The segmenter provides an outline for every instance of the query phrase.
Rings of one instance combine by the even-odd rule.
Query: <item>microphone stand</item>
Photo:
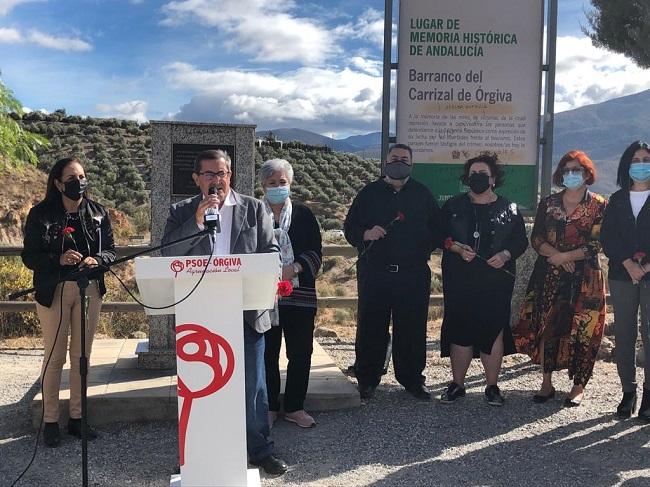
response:
[[[111,267],[134,259],[142,255],[158,251],[195,238],[203,238],[214,233],[214,225],[206,225],[205,229],[194,234],[154,247],[143,250],[116,260],[107,264],[101,264],[97,266],[80,268],[59,281],[57,284],[67,281],[76,281],[78,286],[81,306],[80,312],[81,316],[81,328],[80,332],[81,346],[81,352],[79,361],[81,381],[81,412],[82,416],[81,427],[82,455],[82,487],[88,487],[88,452],[87,445],[88,441],[87,434],[88,429],[87,416],[87,391],[88,359],[86,353],[86,325],[88,308],[86,291],[91,278],[96,278],[100,275],[108,272]],[[20,297],[30,294],[35,291],[35,287],[13,293],[8,296],[9,300],[15,300]]]

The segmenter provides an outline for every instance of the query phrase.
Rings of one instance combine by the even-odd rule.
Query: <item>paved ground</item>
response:
[[[91,364],[88,377],[88,411],[94,425],[102,425],[117,422],[142,422],[156,420],[174,420],[178,417],[177,396],[177,378],[172,370],[139,370],[136,349],[141,340],[133,339],[103,339],[94,341]],[[312,359],[312,368],[305,407],[312,411],[323,411],[359,407],[360,401],[356,386],[350,382],[319,344],[315,341]],[[69,361],[63,368],[60,397],[61,423],[67,420],[69,393]],[[36,428],[40,424],[42,395],[38,392],[33,402],[33,423]],[[284,347],[281,351],[280,370],[282,380],[286,378],[286,361]]]
[[[263,486],[342,486],[346,487],[431,486],[607,486],[650,487],[650,429],[636,420],[616,421],[612,414],[619,399],[619,387],[615,367],[610,363],[599,362],[582,406],[574,409],[561,409],[562,396],[546,405],[532,405],[529,395],[539,384],[538,373],[523,356],[507,359],[501,385],[508,396],[504,408],[493,408],[484,403],[481,369],[477,362],[471,366],[468,396],[455,405],[417,403],[400,389],[390,374],[385,378],[375,398],[368,404],[353,410],[314,414],[319,424],[316,429],[304,431],[280,420],[273,433],[279,453],[291,466],[291,471],[282,478],[263,480]],[[91,486],[168,486],[169,476],[177,460],[176,425],[170,421],[144,424],[118,424],[102,427],[100,440],[91,445]],[[0,486],[9,485],[28,462],[34,443],[33,431],[30,425],[29,404],[35,393],[41,353],[29,351],[0,351]],[[40,449],[34,465],[19,486],[80,486],[80,445],[68,436],[57,450]],[[438,358],[437,342],[431,342],[427,371],[428,385],[437,392],[443,388],[449,376],[448,361]],[[353,361],[352,344],[320,341],[342,368]],[[557,374],[557,390],[567,391],[571,385],[564,374]]]

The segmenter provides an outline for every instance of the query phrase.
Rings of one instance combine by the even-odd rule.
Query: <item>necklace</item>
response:
[[[474,239],[474,252],[478,253],[480,245],[481,231],[476,205],[474,203],[473,208],[475,220],[475,227],[474,231],[472,235]]]

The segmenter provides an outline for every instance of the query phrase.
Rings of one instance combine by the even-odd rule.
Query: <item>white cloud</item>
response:
[[[356,132],[378,130],[381,118],[382,62],[360,51],[347,59],[344,67],[333,68],[317,67],[304,67],[290,71],[274,73],[254,72],[231,68],[208,70],[179,62],[163,67],[166,77],[172,87],[194,92],[192,99],[172,116],[176,119],[206,121],[235,121],[255,123],[264,128],[274,128],[280,126],[299,126],[318,132]],[[593,47],[587,38],[566,36],[558,38],[558,49],[556,83],[556,111],[563,111],[650,89],[649,71],[641,69],[624,56]]]
[[[382,76],[383,70],[383,62],[381,61],[369,59],[359,56],[355,56],[350,59],[350,65],[359,70],[370,75],[375,76]]]
[[[92,49],[92,45],[84,40],[72,38],[54,36],[37,30],[32,30],[26,35],[22,34],[19,30],[12,28],[4,28],[0,27],[0,44],[25,43],[30,43],[38,45],[45,48],[66,51],[88,51]]]
[[[34,110],[28,107],[23,106],[22,109],[24,113],[30,113],[36,110]],[[46,115],[50,114],[50,113],[47,109],[43,108],[42,108],[35,111],[42,113]]]
[[[24,41],[19,31],[15,29],[11,28],[0,28],[0,44],[5,43],[18,43]]]
[[[66,51],[88,51],[92,49],[92,45],[87,42],[80,39],[63,37],[58,37],[36,30],[31,30],[28,37],[29,41],[40,46],[52,49]]]
[[[312,19],[296,17],[290,13],[295,3],[285,0],[176,0],[162,6],[166,17],[162,24],[171,26],[194,20],[233,37],[227,44],[228,48],[249,54],[255,62],[282,62],[295,61],[308,65],[316,65],[340,52],[336,42],[336,36],[326,28]]]
[[[200,121],[234,121],[255,123],[264,127],[271,127],[297,125],[314,131],[377,130],[380,126],[382,77],[347,68],[332,70],[310,67],[305,67],[279,74],[258,73],[228,69],[202,70],[186,63],[173,63],[164,68],[169,81],[174,87],[194,90],[198,94],[175,115],[177,119]]]
[[[614,98],[636,93],[650,88],[650,71],[639,68],[629,59],[620,54],[613,53],[603,49],[594,47],[589,39],[585,37],[564,36],[558,38],[557,49],[555,108],[557,112],[564,111],[586,105],[598,103]]]
[[[339,26],[335,29],[336,35],[357,39],[365,40],[383,49],[384,33],[384,13],[369,7],[354,23],[350,23]],[[393,24],[393,32],[396,32],[396,26]]]
[[[116,104],[100,104],[96,105],[96,109],[108,117],[121,118],[119,119],[133,120],[142,123],[146,122],[148,118],[146,113],[148,108],[148,103],[141,100],[134,100]]]
[[[42,0],[0,0],[0,16],[5,16],[14,8],[18,5],[24,3],[32,2],[37,1],[44,1]]]

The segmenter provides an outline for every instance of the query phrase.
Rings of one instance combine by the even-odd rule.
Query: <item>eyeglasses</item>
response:
[[[646,163],[650,162],[650,157],[647,156],[642,158],[634,158],[630,161],[633,163]]]
[[[226,176],[230,174],[230,171],[223,171],[215,172],[209,171],[206,171],[202,172],[197,173],[206,180],[209,181],[215,179],[222,179],[226,177]]]

